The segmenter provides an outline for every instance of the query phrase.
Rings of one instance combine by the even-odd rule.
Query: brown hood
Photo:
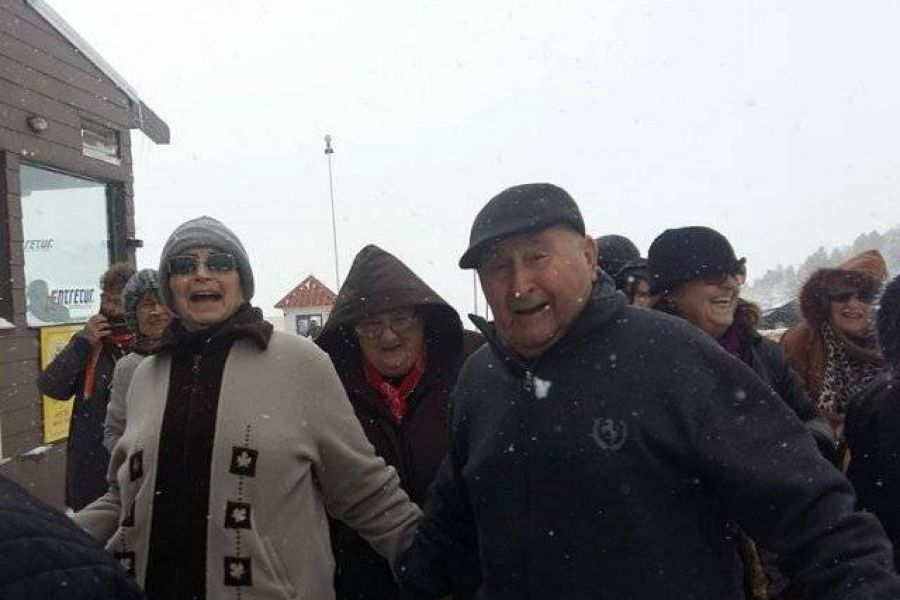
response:
[[[463,341],[462,326],[458,313],[398,258],[374,245],[368,245],[357,254],[325,326],[316,338],[316,343],[332,357],[336,364],[345,361],[358,353],[358,346],[352,327],[364,317],[380,312],[406,306],[416,306],[425,314],[425,333],[429,351],[455,358],[461,354]]]
[[[817,328],[829,319],[829,305],[828,292],[837,287],[852,287],[862,291],[877,292],[888,277],[886,264],[881,254],[876,250],[869,250],[853,257],[835,268],[824,268],[816,270],[802,287],[799,297],[800,312],[804,318],[813,328]]]

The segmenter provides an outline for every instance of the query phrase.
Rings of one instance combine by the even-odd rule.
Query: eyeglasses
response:
[[[169,261],[169,269],[172,274],[185,275],[195,273],[198,269],[201,262],[205,265],[207,271],[215,273],[225,273],[230,272],[236,269],[237,265],[235,257],[229,253],[212,253],[207,256],[206,261],[201,261],[198,257],[190,255],[182,255],[173,257]]]
[[[833,302],[844,303],[848,302],[855,297],[859,299],[861,303],[869,304],[873,303],[877,297],[877,292],[869,290],[840,290],[836,291],[828,292],[828,299]]]
[[[365,320],[356,325],[354,329],[357,335],[362,338],[375,339],[379,338],[384,332],[386,328],[390,328],[396,335],[402,335],[411,331],[418,321],[418,316],[413,312],[405,313],[395,314],[385,319],[373,319]]]

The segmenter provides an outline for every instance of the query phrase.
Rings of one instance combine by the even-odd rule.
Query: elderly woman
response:
[[[638,306],[649,307],[651,303],[651,296],[649,292],[650,282],[650,276],[646,260],[641,257],[638,249],[630,239],[621,235],[611,234],[597,238],[599,267],[613,278],[617,289],[623,292],[628,299],[629,303]]]
[[[333,598],[333,561],[329,542],[327,514],[344,521],[390,560],[408,543],[420,513],[400,488],[396,472],[375,455],[353,413],[329,358],[310,342],[294,335],[276,332],[248,302],[254,294],[254,277],[247,254],[235,234],[214,218],[201,217],[180,225],[165,243],[159,271],[161,298],[178,316],[157,351],[138,365],[126,397],[127,419],[124,432],[111,453],[109,493],[76,515],[77,523],[98,537],[143,586],[150,600],[189,599]]]
[[[812,274],[801,289],[799,302],[803,320],[785,333],[781,340],[781,345],[789,362],[804,378],[807,390],[821,413],[827,417],[839,437],[842,433],[848,399],[863,388],[885,370],[885,365],[876,345],[872,320],[872,305],[887,277],[887,268],[883,258],[875,249],[857,255],[836,268],[821,268]]]
[[[316,341],[332,358],[358,418],[377,453],[398,470],[403,488],[415,502],[421,503],[447,449],[448,425],[448,393],[453,384],[464,353],[463,329],[458,313],[396,257],[370,244],[358,253],[341,289],[331,315]],[[387,599],[399,597],[387,562],[372,551],[358,535],[345,526],[336,523],[332,530],[337,569],[336,586],[339,599]],[[465,598],[465,591],[457,588],[453,598]]]
[[[667,230],[655,239],[648,252],[653,308],[681,317],[716,339],[724,349],[745,363],[764,380],[807,426],[823,455],[833,460],[835,448],[834,440],[826,423],[818,417],[815,408],[804,391],[801,379],[788,365],[777,344],[762,337],[755,328],[761,314],[757,306],[740,298],[741,288],[745,280],[745,258],[738,259],[729,241],[719,232],[707,227],[694,226]],[[767,552],[758,553],[751,541],[741,537],[741,554],[746,565],[748,597],[757,598],[777,597],[792,598],[794,593],[775,565],[775,557]]]
[[[817,414],[803,387],[801,379],[790,367],[776,344],[762,337],[755,328],[760,316],[759,308],[739,297],[745,278],[745,259],[738,259],[729,241],[720,233],[710,228],[696,226],[667,230],[655,239],[649,250],[649,267],[651,274],[651,294],[654,298],[653,308],[684,318],[717,340],[723,348],[744,362],[759,375],[804,422],[815,422],[813,430],[822,435],[822,421],[816,421]],[[826,448],[833,445],[828,440]]]
[[[123,293],[123,299],[126,325],[135,336],[135,341],[131,348],[131,352],[116,363],[110,391],[110,398],[104,424],[104,446],[111,452],[122,433],[125,425],[125,399],[134,371],[141,360],[153,351],[172,320],[172,312],[161,302],[157,272],[153,269],[143,269],[132,276],[126,284]]]

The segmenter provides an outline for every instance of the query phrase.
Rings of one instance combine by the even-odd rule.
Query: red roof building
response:
[[[329,315],[336,299],[336,294],[314,276],[310,275],[280,300],[274,307],[283,310],[285,320],[284,329],[305,336],[313,335],[323,326]]]

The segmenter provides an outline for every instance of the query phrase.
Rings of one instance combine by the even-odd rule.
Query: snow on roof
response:
[[[299,284],[275,305],[275,308],[285,309],[286,308],[296,308],[318,306],[329,306],[333,305],[336,299],[336,294],[315,277],[310,275]]]
[[[136,110],[136,126],[155,143],[168,144],[170,137],[168,125],[164,122],[145,104],[141,101],[133,87],[103,59],[101,55],[94,49],[44,0],[26,0],[27,4],[55,29],[82,55],[101,71],[105,75],[129,98]]]

